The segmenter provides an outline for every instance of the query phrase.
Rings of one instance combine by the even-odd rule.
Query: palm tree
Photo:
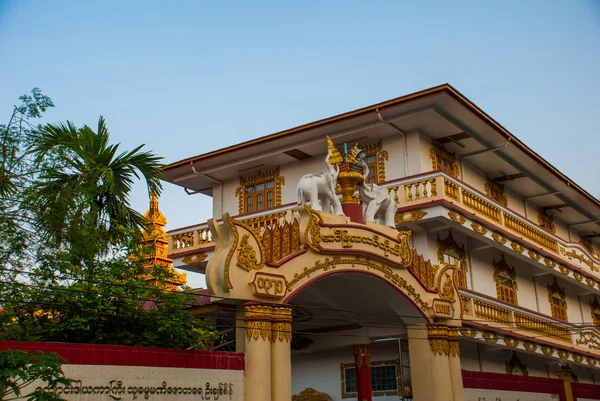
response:
[[[162,187],[160,182],[162,158],[147,151],[141,151],[144,144],[128,152],[117,153],[120,144],[110,144],[110,138],[104,118],[100,116],[96,131],[86,125],[79,129],[71,122],[45,125],[30,150],[36,162],[40,164],[41,173],[31,191],[29,198],[29,206],[36,212],[40,226],[40,230],[59,245],[71,244],[83,233],[106,233],[112,238],[125,230],[139,231],[144,225],[144,219],[142,215],[131,208],[129,198],[134,180],[144,178],[149,193],[160,193]],[[86,240],[98,240],[92,237]]]

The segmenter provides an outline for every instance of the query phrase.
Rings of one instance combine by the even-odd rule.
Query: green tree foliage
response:
[[[20,276],[1,289],[0,337],[6,339],[75,342],[172,347],[205,347],[216,335],[204,320],[190,316],[185,307],[196,302],[195,295],[169,287],[173,274],[169,269],[158,265],[151,269],[144,266],[145,250],[139,247],[140,229],[145,227],[144,217],[130,207],[129,198],[134,180],[144,179],[149,192],[160,193],[161,158],[138,147],[131,151],[119,152],[119,145],[112,145],[104,119],[100,117],[96,130],[86,126],[78,128],[72,123],[47,125],[27,133],[22,143],[27,144],[21,151],[36,170],[25,186],[9,189],[17,194],[18,206],[29,217],[26,247],[34,262],[18,269],[4,267]]]
[[[44,391],[44,387],[48,390],[55,390],[59,385],[68,386],[72,381],[66,378],[62,369],[60,356],[54,353],[44,353],[39,351],[35,353],[29,353],[25,351],[13,350],[0,351],[0,401],[8,401],[24,399],[30,401],[57,401],[62,399],[52,391]],[[24,388],[30,385],[37,380],[40,385],[30,392],[23,392]]]

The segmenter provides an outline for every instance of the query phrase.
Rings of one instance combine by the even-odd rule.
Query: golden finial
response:
[[[334,165],[340,163],[344,161],[343,157],[333,143],[329,137],[330,136],[327,136],[328,148],[328,153],[332,153],[329,159],[329,164]]]

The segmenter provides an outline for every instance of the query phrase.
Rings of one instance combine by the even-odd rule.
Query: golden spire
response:
[[[332,166],[333,165],[340,163],[344,161],[343,157],[333,143],[329,137],[330,136],[327,136],[328,148],[328,153],[331,153],[331,157],[329,158],[329,162]]]
[[[142,245],[145,249],[144,261],[143,265],[150,269],[155,265],[160,265],[166,267],[173,275],[173,279],[168,282],[168,286],[175,288],[186,284],[186,273],[180,274],[172,267],[173,260],[168,257],[168,236],[163,227],[167,224],[167,220],[159,208],[158,198],[156,193],[152,193],[149,208],[144,215],[144,217],[147,223],[147,227],[142,232]]]
[[[354,164],[358,165],[357,154],[359,150],[358,145],[357,143],[348,153],[347,156],[347,162],[350,164]]]

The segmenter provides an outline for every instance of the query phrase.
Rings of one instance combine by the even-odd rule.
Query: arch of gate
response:
[[[415,335],[425,336],[419,343],[430,349],[429,358],[419,357],[420,366],[413,365],[414,378],[420,371],[428,376],[422,385],[413,382],[415,399],[462,400],[462,383],[458,354],[457,329],[461,321],[461,300],[457,287],[456,271],[452,265],[434,266],[409,246],[410,233],[373,223],[361,224],[351,222],[349,218],[315,211],[306,206],[289,212],[281,224],[258,230],[225,214],[221,225],[210,219],[209,226],[215,239],[215,249],[206,271],[206,281],[212,296],[244,302],[244,311],[237,316],[245,320],[246,380],[250,383],[246,400],[291,400],[290,342],[291,338],[291,310],[286,303],[304,288],[332,273],[360,272],[377,277],[388,284],[413,304],[427,323],[427,329],[415,331]],[[432,386],[430,380],[432,371],[451,379],[447,382],[436,377],[439,386]]]

